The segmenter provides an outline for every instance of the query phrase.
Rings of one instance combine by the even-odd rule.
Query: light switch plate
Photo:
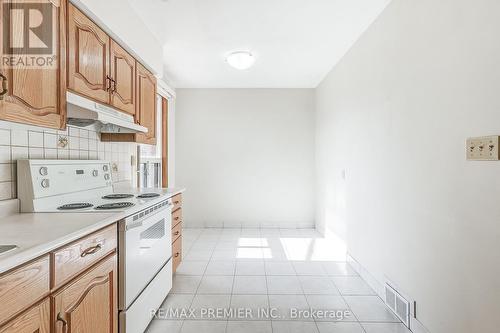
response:
[[[484,137],[479,137],[471,138],[467,139],[467,148],[466,146],[467,154],[467,160],[490,161],[496,161],[500,160],[500,136],[488,136]]]

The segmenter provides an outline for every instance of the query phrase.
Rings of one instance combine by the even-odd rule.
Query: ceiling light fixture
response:
[[[255,58],[251,52],[245,51],[239,51],[229,54],[226,58],[226,62],[232,67],[239,70],[244,70],[249,68],[252,67],[255,62]]]

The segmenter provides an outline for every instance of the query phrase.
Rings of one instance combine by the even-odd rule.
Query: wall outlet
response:
[[[468,160],[491,161],[496,161],[500,160],[500,148],[499,150],[500,142],[500,136],[489,136],[485,137],[479,137],[471,138],[467,139],[467,151],[466,155]]]

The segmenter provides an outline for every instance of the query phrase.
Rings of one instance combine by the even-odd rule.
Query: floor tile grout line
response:
[[[342,294],[338,288],[333,278],[337,276],[340,277],[359,277],[359,275],[344,274],[340,274],[336,275],[327,273],[326,275],[308,275],[306,276],[326,277],[330,280],[338,291],[338,294],[344,302],[353,315],[353,317],[361,326],[361,323],[350,307],[346,300],[345,296],[360,296],[358,297],[367,296],[375,296],[377,295]],[[236,265],[238,262],[242,263],[246,260],[239,261],[231,259],[222,259],[219,261],[226,261],[230,260],[235,262],[235,269],[233,272],[233,281],[231,293],[230,304],[232,304],[234,294],[234,290],[235,280],[237,276],[236,271]],[[273,261],[264,261],[264,275],[266,283],[267,293],[267,299],[270,306],[269,290],[268,287],[268,277],[271,277],[268,272],[267,266],[266,264]],[[293,260],[279,260],[282,262],[287,262],[291,264],[293,268],[296,273],[296,277],[299,281],[302,290],[302,294],[306,296],[302,282],[300,280],[301,275],[297,275],[297,274]],[[212,249],[212,254],[208,260],[205,260],[207,264],[204,271],[203,275],[205,275],[209,264],[214,261],[213,253],[216,249]],[[345,263],[341,261],[335,260],[328,260],[328,262]],[[387,322],[373,321],[376,323],[385,323]],[[323,270],[326,271],[325,266],[323,261]],[[306,260],[302,260],[305,262],[310,262],[312,261]],[[220,235],[218,238],[218,242],[220,242]],[[278,276],[288,276],[286,275],[275,275]],[[199,285],[196,292],[198,294]],[[309,304],[309,302],[306,297],[307,304]],[[365,331],[364,327],[362,326],[363,331]],[[258,235],[254,235],[251,237],[255,237]],[[258,276],[256,275],[248,275],[251,276]],[[284,294],[277,294],[280,295],[286,295]],[[392,322],[397,324],[398,322]],[[317,323],[318,321],[314,321]],[[227,328],[227,322],[226,325]]]

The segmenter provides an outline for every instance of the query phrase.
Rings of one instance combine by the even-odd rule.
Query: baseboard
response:
[[[364,267],[354,258],[347,252],[347,261],[351,266],[359,275],[377,294],[383,301],[385,297],[385,293],[384,282],[379,281]],[[414,333],[431,333],[422,323],[412,316],[410,318],[410,330]],[[413,303],[412,306],[412,314],[413,312]]]
[[[313,222],[303,222],[305,223],[297,222],[264,222],[260,223],[254,222],[240,222],[206,221],[184,221],[184,227],[189,228],[226,228],[230,229],[234,228],[251,229],[315,229],[315,226]]]
[[[411,317],[410,319],[410,323],[411,331],[415,333],[430,333],[430,331],[426,328],[425,328],[423,324],[415,318]]]
[[[366,269],[356,260],[347,252],[347,261],[352,267],[369,286],[374,290],[381,299],[385,298],[384,284],[380,282]]]

